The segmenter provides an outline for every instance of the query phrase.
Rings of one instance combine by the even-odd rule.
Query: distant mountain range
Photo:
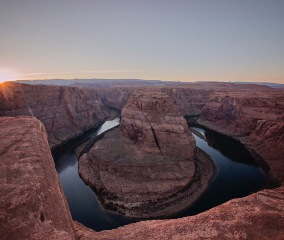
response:
[[[17,80],[17,82],[22,83],[28,84],[43,85],[57,85],[64,86],[68,85],[79,86],[90,86],[90,85],[98,87],[107,87],[111,85],[120,86],[126,85],[129,86],[155,86],[178,85],[182,84],[205,83],[209,83],[206,81],[189,82],[171,81],[154,80],[132,79],[50,79],[46,80]],[[236,84],[252,84],[263,85],[268,86],[272,88],[284,88],[284,84],[277,83],[261,82],[229,82]]]

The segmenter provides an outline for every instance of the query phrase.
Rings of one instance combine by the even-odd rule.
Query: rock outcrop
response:
[[[52,149],[59,146],[63,143],[81,134],[91,128],[96,127],[110,116],[110,110],[102,104],[101,100],[96,96],[96,90],[90,89],[82,89],[74,87],[68,87],[37,85],[33,85],[14,83],[8,83],[0,84],[0,116],[15,116],[26,115],[36,117],[44,123],[48,136],[49,144]]]
[[[71,214],[58,178],[47,140],[47,135],[43,124],[35,118],[27,117],[0,117],[0,183],[0,239],[76,239],[73,230]]]
[[[208,160],[208,156],[200,150],[196,149],[194,137],[188,128],[186,121],[176,107],[172,99],[167,95],[160,92],[139,92],[131,96],[122,111],[120,128],[107,133],[102,140],[98,141],[90,151],[81,157],[79,164],[79,172],[83,180],[101,194],[102,202],[106,208],[128,216],[141,218],[154,217],[165,215],[169,215],[182,210],[192,204],[205,189],[215,170]]]
[[[177,108],[173,100],[169,95],[159,92],[137,92],[130,97],[126,105],[122,110],[120,128],[124,136],[125,136],[134,142],[139,145],[140,149],[145,152],[159,154],[179,159],[189,159],[193,160],[195,157],[195,141],[193,135],[191,134],[186,121]],[[192,168],[194,172],[194,167],[192,167]]]
[[[226,92],[228,91],[216,92],[211,95],[202,111],[201,118],[197,121],[202,125],[217,131],[234,137],[242,142],[256,153],[255,157],[264,168],[269,172],[269,176],[272,184],[280,184],[280,181],[284,179],[284,164],[283,160],[284,150],[284,91],[270,89],[270,92],[255,88],[253,93],[250,91],[238,91]]]

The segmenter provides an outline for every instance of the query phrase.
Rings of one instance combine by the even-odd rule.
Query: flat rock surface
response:
[[[68,206],[63,192],[61,188],[52,157],[48,146],[47,137],[44,126],[41,122],[34,118],[28,117],[0,117],[0,202],[0,239],[61,239],[75,239],[73,232],[72,221]]]

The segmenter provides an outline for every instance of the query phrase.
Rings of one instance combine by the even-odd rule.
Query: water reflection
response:
[[[210,155],[215,164],[217,171],[214,178],[206,192],[194,205],[178,216],[193,215],[204,211],[221,204],[231,199],[243,197],[262,188],[265,183],[265,176],[261,170],[254,162],[252,157],[246,153],[239,154],[235,151],[247,152],[242,145],[236,141],[230,141],[224,146],[220,147],[220,145],[215,143],[220,140],[220,142],[224,143],[229,140],[224,136],[220,134],[213,136],[213,133],[203,129],[193,127],[193,129],[203,135],[207,139],[204,139],[195,134],[194,135],[196,141],[196,145]],[[211,145],[208,145],[210,141]],[[214,148],[217,145],[218,147]]]
[[[220,151],[221,152],[226,156],[232,160],[245,163],[246,164],[253,164],[254,166],[254,160],[248,150],[239,142],[232,138],[210,130],[205,130],[205,135],[208,145]]]
[[[73,147],[71,146],[62,153],[61,156],[56,159],[55,163],[56,169],[59,175],[59,178],[65,194],[73,219],[79,222],[88,227],[96,230],[97,231],[116,228],[122,225],[128,224],[135,221],[116,214],[112,214],[104,210],[99,201],[96,195],[91,188],[86,185],[81,179],[78,173],[78,160],[76,156],[73,152],[76,145]],[[94,137],[109,129],[118,125],[119,123],[119,117],[111,121],[107,121],[95,132],[88,133],[85,139],[89,140]]]
[[[244,147],[235,141],[231,141],[223,136],[216,135],[200,128],[192,128],[199,133],[194,135],[197,146],[211,156],[217,168],[217,172],[212,182],[204,195],[190,208],[177,215],[176,217],[186,216],[196,214],[218,205],[228,200],[233,198],[245,196],[252,192],[257,190],[263,186],[265,178],[260,169],[253,162],[251,156],[244,152]],[[67,147],[55,161],[57,171],[69,205],[73,219],[97,231],[116,228],[136,221],[116,214],[109,213],[103,209],[95,194],[80,178],[78,172],[78,160],[73,150],[78,146],[78,142]],[[119,117],[113,120],[105,122],[97,131],[89,132],[85,137],[84,141],[88,140],[109,129],[119,124]]]

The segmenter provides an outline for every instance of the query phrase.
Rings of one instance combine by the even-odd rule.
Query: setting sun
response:
[[[0,83],[7,81],[15,80],[16,77],[16,73],[13,71],[9,69],[1,69],[0,67]]]

